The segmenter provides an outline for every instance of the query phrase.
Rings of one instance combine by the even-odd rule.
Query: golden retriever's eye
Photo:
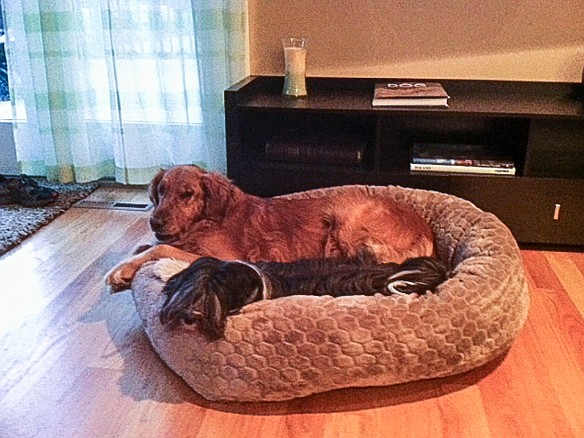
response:
[[[181,199],[185,200],[189,200],[190,199],[194,196],[194,192],[190,191],[185,191],[187,192],[184,192],[180,195]]]

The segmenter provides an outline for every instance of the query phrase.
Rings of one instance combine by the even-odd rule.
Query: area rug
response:
[[[5,205],[0,206],[0,256],[7,252],[71,207],[76,202],[86,197],[98,187],[98,183],[76,184],[66,184],[50,183],[38,181],[40,185],[52,188],[60,194],[57,199],[53,204],[43,207],[24,207],[17,204]]]

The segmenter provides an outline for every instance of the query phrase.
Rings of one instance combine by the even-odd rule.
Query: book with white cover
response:
[[[389,82],[387,83],[379,83],[375,84],[374,94],[372,104],[374,106],[391,106],[396,107],[400,106],[433,107],[448,107],[448,102],[449,96],[441,84],[436,82]]]

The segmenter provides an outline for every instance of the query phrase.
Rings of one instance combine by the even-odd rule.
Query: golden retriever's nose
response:
[[[155,232],[159,232],[163,230],[164,224],[164,222],[160,219],[153,216],[149,219],[151,229]]]

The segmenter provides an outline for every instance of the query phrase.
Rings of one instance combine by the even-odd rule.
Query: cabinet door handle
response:
[[[555,204],[555,207],[553,217],[554,220],[559,220],[560,210],[561,208],[561,204]]]

